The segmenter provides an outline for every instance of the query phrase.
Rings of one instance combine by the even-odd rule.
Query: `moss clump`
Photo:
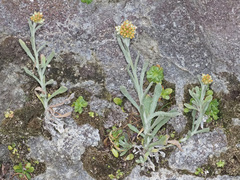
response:
[[[48,75],[47,75],[49,79],[53,79],[57,81],[58,81],[58,83],[62,82],[66,82],[69,81],[75,84],[80,82],[83,81],[93,80],[94,82],[99,83],[99,84],[104,83],[105,77],[104,71],[103,70],[99,63],[95,62],[87,62],[86,64],[82,65],[75,60],[75,57],[73,53],[68,53],[70,54],[64,54],[60,55],[60,57],[61,61],[53,61]],[[78,60],[83,62],[83,59]]]
[[[2,135],[5,138],[1,138],[1,143],[12,142],[24,139],[28,139],[31,136],[36,136],[42,134],[42,121],[39,117],[43,114],[43,109],[42,105],[39,103],[35,105],[28,105],[14,112],[14,117],[12,118],[7,118],[3,120],[0,126],[1,137]]]
[[[94,178],[98,180],[110,180],[109,175],[111,174],[115,175],[118,169],[119,169],[125,174],[119,179],[122,179],[128,175],[131,171],[134,166],[134,161],[124,161],[120,158],[115,158],[111,153],[111,152],[104,150],[100,150],[94,147],[89,147],[91,148],[87,148],[85,152],[82,156],[82,160],[84,169]]]

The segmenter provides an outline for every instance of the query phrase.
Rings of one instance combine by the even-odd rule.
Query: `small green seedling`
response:
[[[157,66],[152,66],[147,72],[147,79],[149,82],[158,83],[162,84],[162,80],[164,79],[163,68],[159,66],[161,65],[155,65]]]
[[[119,168],[116,172],[116,175],[115,176],[112,174],[109,175],[109,178],[112,179],[120,179],[124,174]]]
[[[93,118],[94,118],[94,112],[88,112],[89,116]]]
[[[93,1],[91,0],[81,0],[81,2],[88,4],[89,4]]]
[[[113,99],[114,103],[119,106],[120,106],[123,112],[125,112],[124,109],[123,105],[122,104],[122,99],[117,97]]]
[[[164,99],[169,100],[170,98],[170,94],[174,91],[170,88],[165,88],[167,89],[162,88],[161,98],[162,97]]]
[[[14,144],[13,142],[12,144],[8,146],[8,148],[10,151],[14,149],[16,146],[15,142]]]
[[[218,106],[219,106],[219,102],[215,99],[213,99],[210,103],[208,108],[205,114],[208,115],[209,119],[208,117],[207,122],[211,122],[214,118],[214,120],[218,120],[219,119],[218,115],[219,111]]]
[[[127,161],[132,160],[134,159],[134,155],[132,153],[128,155],[125,159],[125,160],[129,160]]]
[[[109,139],[114,147],[111,150],[111,151],[115,157],[118,157],[119,155],[118,150],[120,150],[119,145],[119,141],[124,139],[123,130],[118,128],[115,126],[113,126],[112,129],[109,134]]]
[[[203,173],[203,169],[201,168],[197,168],[195,172],[195,175],[202,175]]]
[[[31,166],[31,163],[27,162],[29,163],[25,163],[27,164],[23,167],[22,163],[19,163],[19,165],[15,165],[13,168],[16,173],[20,173],[19,176],[19,178],[21,178],[25,175],[28,179],[32,179],[31,178],[30,172],[31,174],[34,170],[34,167]]]
[[[38,165],[39,163],[39,161],[37,160],[33,162]]]
[[[119,154],[117,150],[113,148],[112,147],[111,151],[113,155],[117,158],[119,157]]]
[[[175,133],[175,131],[171,133],[170,136],[172,138],[176,137],[175,136],[176,131]]]
[[[122,99],[117,97],[113,99],[114,103],[119,106],[122,106]]]
[[[225,163],[225,161],[220,160],[220,161],[216,163],[217,167],[222,168],[224,167]]]
[[[16,144],[15,143],[11,143],[13,144],[8,146],[8,150],[11,151],[12,154],[17,156],[18,159],[20,156],[16,147]]]
[[[79,98],[71,105],[74,107],[74,111],[79,113],[80,115],[83,111],[83,108],[87,106],[88,105],[88,101],[87,103],[82,96],[77,97]]]

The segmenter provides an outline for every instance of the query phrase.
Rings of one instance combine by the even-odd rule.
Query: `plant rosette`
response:
[[[13,168],[16,173],[19,173],[19,177],[21,178],[25,175],[28,179],[31,179],[31,177],[30,173],[34,172],[34,167],[31,166],[31,163],[27,162],[25,166],[22,165],[22,163],[18,163],[20,164],[14,166]]]
[[[72,107],[74,107],[74,111],[80,114],[83,112],[83,108],[87,106],[88,104],[88,102],[84,100],[85,99],[81,96],[79,96],[77,100],[74,102],[73,101]]]

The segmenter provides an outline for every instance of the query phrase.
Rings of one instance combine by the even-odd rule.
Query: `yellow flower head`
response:
[[[37,23],[41,23],[40,24],[44,22],[43,15],[42,13],[38,12],[34,12],[34,13],[30,18],[33,22]]]
[[[8,109],[8,110],[4,112],[5,118],[11,118],[9,119],[13,118],[14,114],[14,112]]]
[[[117,32],[118,35],[119,33],[122,37],[126,38],[130,38],[130,39],[134,38],[135,32],[136,34],[136,29],[137,27],[133,25],[130,21],[127,20],[125,21],[120,25],[122,26],[117,26],[115,27]]]
[[[206,74],[202,74],[202,82],[206,85],[211,84],[213,81],[210,75],[208,74],[204,75]]]

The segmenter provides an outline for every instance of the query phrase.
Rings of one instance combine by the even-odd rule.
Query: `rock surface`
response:
[[[125,180],[194,180],[192,179],[197,180],[238,180],[240,179],[240,175],[239,177],[233,177],[225,175],[223,176],[218,176],[214,178],[206,178],[198,177],[191,175],[184,175],[180,174],[177,172],[162,168],[157,171],[159,172],[152,172],[151,175],[153,177],[140,176],[139,174],[140,168],[141,170],[140,166],[138,166],[134,168],[132,172]]]
[[[226,136],[223,131],[224,130],[218,129],[214,131],[209,133],[198,134],[190,138],[187,142],[182,145],[183,152],[177,150],[172,153],[169,159],[169,167],[175,170],[187,170],[193,173],[197,170],[195,169],[200,166],[207,163],[207,160],[210,155],[220,155],[220,153],[226,151],[227,149],[227,140]]]
[[[56,122],[56,118],[53,120],[61,126],[61,133],[57,132],[50,141],[42,137],[37,137],[33,138],[28,141],[28,146],[30,147],[31,151],[29,155],[32,158],[36,159],[40,162],[46,163],[47,167],[46,172],[34,178],[34,179],[38,180],[55,179],[64,180],[69,179],[73,180],[92,179],[83,169],[81,159],[81,155],[85,152],[85,147],[92,146],[97,146],[100,139],[99,131],[86,124],[82,126],[78,126],[75,122],[71,117],[61,118],[62,124]],[[66,105],[60,108],[54,108],[55,111],[60,112],[69,111],[70,106]],[[54,99],[53,104],[57,104],[63,101],[63,98],[57,98],[59,99]]]
[[[29,43],[29,32],[27,21],[34,10],[43,12],[46,25],[41,28],[36,37],[38,45],[47,42],[48,46],[42,53],[47,54],[53,49],[57,54],[47,72],[47,76],[54,77],[58,84],[66,85],[70,90],[83,89],[91,93],[89,100],[90,109],[106,117],[105,129],[116,123],[120,123],[128,116],[105,97],[107,91],[113,97],[123,97],[119,90],[120,85],[125,85],[134,96],[133,86],[125,70],[126,63],[115,38],[115,26],[120,24],[127,19],[131,21],[138,27],[136,38],[131,41],[131,52],[135,58],[138,51],[141,53],[139,66],[144,61],[148,61],[152,64],[160,64],[164,69],[165,79],[175,85],[176,106],[181,110],[183,109],[184,93],[184,85],[197,82],[196,74],[208,73],[212,75],[214,80],[212,87],[216,92],[233,93],[228,96],[234,98],[239,91],[232,92],[228,87],[230,82],[224,73],[230,74],[236,77],[239,85],[240,77],[240,18],[239,14],[240,4],[237,0],[153,0],[95,0],[89,5],[82,3],[78,0],[0,0],[0,58],[1,62],[0,69],[0,124],[3,117],[3,112],[8,108],[14,110],[24,106],[31,96],[37,84],[23,72],[22,67],[26,66],[33,67],[29,60],[19,45],[17,40],[20,38]],[[77,126],[73,119],[67,118],[62,121],[58,120],[62,130],[60,134],[54,134],[51,141],[38,136],[28,141],[32,151],[30,156],[46,163],[47,171],[34,179],[76,179],[86,180],[91,178],[83,169],[80,159],[87,146],[96,146],[100,140],[99,131],[88,125]],[[183,147],[185,151],[181,154],[175,151],[170,158],[170,167],[174,169],[184,169],[194,172],[195,168],[205,163],[209,155],[219,152],[228,146],[223,131],[213,132],[192,137]],[[127,179],[178,179],[203,179],[190,175],[181,175],[176,172],[162,169],[152,174],[152,178],[138,176],[140,168],[136,167]],[[182,116],[170,122],[178,133],[183,131],[187,120]],[[239,177],[220,176],[214,179],[240,179]],[[67,109],[71,109],[71,106],[64,106],[62,110]],[[109,108],[110,110],[107,115],[103,113]]]

